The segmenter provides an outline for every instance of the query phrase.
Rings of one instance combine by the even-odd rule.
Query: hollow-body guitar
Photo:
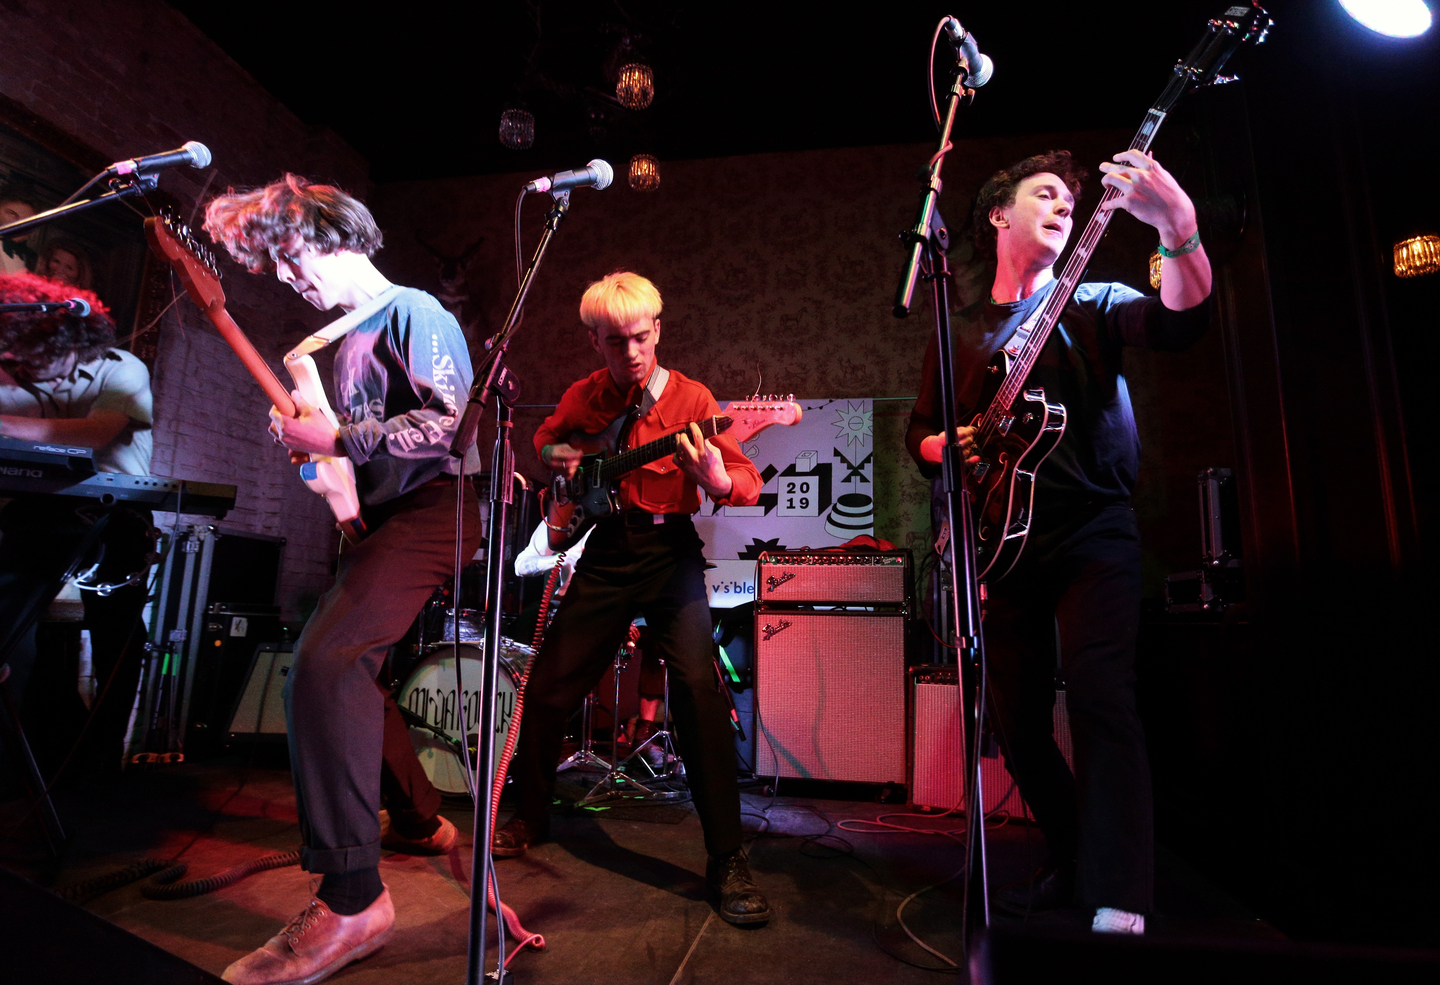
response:
[[[552,551],[565,550],[577,542],[597,520],[619,509],[617,484],[625,474],[676,452],[678,434],[688,433],[689,425],[642,445],[626,449],[621,440],[633,418],[636,407],[617,418],[600,434],[571,434],[567,442],[586,453],[573,477],[556,476],[544,499],[548,539]],[[729,402],[720,415],[696,422],[706,439],[724,433],[742,442],[772,425],[793,425],[802,418],[802,408],[792,400],[755,399]]]
[[[981,580],[997,581],[1011,570],[1023,551],[1031,525],[1036,471],[1063,437],[1066,425],[1066,407],[1048,398],[1043,388],[1029,384],[1030,374],[1081,279],[1113,213],[1097,206],[1053,290],[1041,308],[992,359],[977,406],[987,408],[973,419],[975,447],[981,461],[970,467],[971,486],[976,498],[976,570]],[[1272,24],[1269,15],[1256,4],[1235,4],[1207,24],[1206,31],[1187,58],[1176,65],[1168,85],[1148,112],[1129,149],[1147,151],[1167,114],[1188,89],[1232,80],[1218,75],[1227,60],[1245,41],[1262,42]],[[1119,194],[1107,187],[1101,206]]]

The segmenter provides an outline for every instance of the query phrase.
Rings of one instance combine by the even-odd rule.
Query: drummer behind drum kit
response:
[[[483,613],[461,608],[459,615],[459,646],[455,646],[455,612],[440,601],[428,604],[420,619],[419,660],[408,672],[395,697],[408,725],[418,758],[434,786],[443,794],[466,795],[469,791],[461,744],[463,734],[474,751],[479,743],[475,731],[479,716],[479,687],[483,672]],[[581,802],[583,806],[620,798],[654,801],[675,800],[687,794],[656,785],[683,777],[668,731],[656,732],[655,740],[664,744],[664,762],[672,765],[672,773],[654,770],[638,748],[623,762],[618,756],[618,736],[612,734],[612,758],[608,763],[593,754],[593,695],[586,699],[581,741],[590,760],[565,764],[606,770],[606,775]],[[502,636],[500,642],[499,669],[493,763],[498,765],[515,710],[518,687],[536,653],[531,647]],[[633,637],[617,653],[616,708],[621,670],[633,651]],[[457,699],[455,661],[458,650],[464,692]],[[645,771],[644,783],[624,771],[632,761]],[[668,720],[668,678],[665,705]]]

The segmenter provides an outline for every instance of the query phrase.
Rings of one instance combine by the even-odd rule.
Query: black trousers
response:
[[[1043,830],[1052,862],[1076,862],[1082,904],[1148,914],[1153,908],[1153,829],[1150,774],[1143,730],[1134,704],[1135,652],[1138,631],[1141,570],[1138,532],[1133,509],[1127,504],[1110,504],[1094,515],[1053,536],[1030,543],[1015,571],[989,588],[984,627],[989,676],[989,719],[1003,746],[1008,767]],[[1061,664],[1073,741],[1075,769],[1073,776],[1052,737],[1057,629]]]
[[[341,555],[334,585],[324,594],[296,644],[295,660],[284,690],[292,769],[303,841],[302,864],[313,873],[343,873],[375,866],[380,858],[379,818],[383,763],[405,772],[420,768],[412,750],[400,756],[396,728],[385,729],[386,700],[376,681],[389,647],[401,638],[433,591],[453,574],[456,482],[443,480],[422,487],[365,514],[372,533]],[[464,558],[472,557],[483,538],[475,494],[469,482],[459,482],[466,500]],[[385,757],[388,735],[392,756]]]
[[[634,617],[644,615],[648,629],[648,646],[667,662],[672,710],[678,742],[709,855],[729,854],[742,846],[733,733],[714,667],[710,618],[703,578],[703,545],[688,517],[661,525],[628,526],[624,515],[603,519],[591,536],[529,675],[519,741],[512,768],[519,794],[516,816],[546,831],[566,720],[609,667]]]

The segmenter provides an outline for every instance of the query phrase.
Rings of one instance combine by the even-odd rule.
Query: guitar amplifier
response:
[[[903,604],[908,602],[911,564],[909,550],[880,552],[817,551],[797,550],[762,553],[759,558],[756,583],[758,604],[763,605],[774,603],[799,604]]]
[[[964,809],[965,741],[962,726],[962,709],[957,667],[922,666],[910,668],[909,786],[908,799],[909,806],[944,810]],[[1001,811],[1013,817],[1032,817],[1000,755],[986,756],[981,755],[981,779],[986,815]],[[1057,690],[1054,714],[1054,737],[1068,765],[1074,770],[1073,752],[1064,690]]]
[[[905,782],[905,617],[903,612],[819,612],[786,610],[757,612],[755,646],[756,775],[871,783],[901,783]]]
[[[283,698],[283,688],[294,661],[293,647],[291,643],[262,643],[256,650],[243,687],[231,713],[227,733],[231,741],[241,738],[284,737],[287,733],[286,715]]]

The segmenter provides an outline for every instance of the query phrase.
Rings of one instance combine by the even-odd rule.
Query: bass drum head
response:
[[[464,700],[456,700],[455,649],[448,643],[429,646],[398,692],[396,700],[410,723],[409,733],[418,758],[434,786],[443,793],[468,794],[468,789],[458,742],[461,737],[461,721],[471,749],[476,749],[476,732],[480,715],[480,690],[483,679],[482,648],[462,643],[458,648]],[[502,637],[497,695],[497,718],[493,742],[494,762],[498,762],[515,709],[517,686],[534,655],[531,648]]]

